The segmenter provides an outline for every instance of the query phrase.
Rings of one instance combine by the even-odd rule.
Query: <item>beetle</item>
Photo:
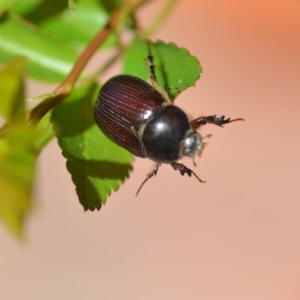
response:
[[[143,158],[148,158],[156,163],[155,167],[147,176],[140,186],[136,194],[137,196],[145,183],[156,174],[161,164],[170,164],[174,170],[178,170],[182,175],[186,174],[189,176],[193,175],[202,183],[206,182],[198,177],[195,172],[177,161],[185,156],[194,157],[200,154],[203,149],[203,142],[201,136],[196,130],[207,123],[214,124],[221,127],[227,123],[245,120],[241,118],[233,119],[225,118],[225,116],[217,117],[216,115],[206,116],[201,116],[191,121],[187,114],[180,108],[175,106],[165,90],[158,86],[155,73],[155,69],[149,43],[148,44],[148,51],[147,62],[150,75],[150,80],[147,82],[137,77],[130,75],[118,75],[111,78],[101,87],[95,104],[94,115],[95,121],[104,134],[113,141],[136,156]]]

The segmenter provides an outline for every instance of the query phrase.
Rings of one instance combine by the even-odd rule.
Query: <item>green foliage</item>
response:
[[[24,88],[23,75],[24,77],[25,60],[21,59],[16,59],[11,62],[1,70],[0,75],[1,96],[0,107],[0,113],[4,119],[9,123],[7,124],[13,124],[17,122],[25,119]]]
[[[154,58],[155,71],[159,85],[166,90],[169,88],[178,88],[182,91],[194,85],[199,78],[202,71],[202,69],[197,58],[190,55],[187,49],[183,48],[179,48],[173,43],[165,43],[162,41],[157,41],[151,44],[151,52]],[[124,62],[124,69],[125,73],[137,76],[145,80],[149,79],[149,71],[146,63],[147,49],[147,42],[137,39],[130,45],[129,49],[125,55]],[[176,94],[176,90],[172,89],[169,93],[172,99]],[[141,65],[143,61],[145,65]]]
[[[0,20],[0,62],[6,61],[16,56],[25,56],[28,61],[28,69],[27,74],[33,78],[45,81],[54,81],[59,82],[67,75],[71,68],[77,57],[77,53],[70,45],[46,32],[39,28],[34,26],[15,14],[4,14]]]
[[[78,89],[69,98],[54,109],[52,115],[52,120],[57,138],[63,154],[67,161],[67,168],[76,187],[76,191],[80,201],[85,210],[89,210],[100,209],[102,204],[105,204],[107,196],[110,195],[112,190],[117,190],[122,182],[128,177],[133,156],[125,150],[112,142],[99,130],[94,121],[93,114],[93,105],[98,89],[95,83]]]
[[[6,125],[1,132],[2,137],[0,140],[0,189],[1,193],[0,204],[0,217],[11,231],[17,235],[22,235],[23,222],[30,209],[32,200],[32,190],[36,157],[39,150],[38,145],[41,145],[40,139],[42,135],[38,130],[27,126],[25,119],[24,90],[24,84],[23,79],[25,63],[23,59],[16,59],[5,66],[0,72],[1,99],[0,104],[0,114],[6,120]]]
[[[0,188],[1,192],[0,207],[0,217],[12,232],[17,235],[22,235],[23,229],[23,222],[31,207],[32,201],[32,187],[33,183],[36,158],[36,153],[34,150],[34,142],[38,137],[36,132],[23,125],[19,127],[13,127],[6,136],[5,139],[0,139]]]
[[[6,61],[17,55],[24,55],[28,60],[28,75],[35,79],[50,82],[61,82],[70,71],[78,56],[78,50],[86,46],[89,41],[93,38],[100,29],[104,27],[109,18],[111,11],[117,8],[120,4],[116,1],[112,1],[107,5],[107,1],[89,0],[77,0],[77,9],[73,11],[69,9],[65,1],[57,0],[27,0],[25,1],[17,1],[13,7],[14,1],[5,1],[0,7],[0,14],[2,9],[3,14],[0,18],[0,62]],[[106,47],[115,45],[117,41],[116,35],[111,35],[108,41],[105,43]],[[4,12],[11,6],[13,6],[9,12]]]
[[[120,44],[120,29],[130,31],[137,26],[134,14],[136,7],[149,1],[141,0],[134,6],[131,1],[113,0],[76,0],[76,10],[74,1],[48,0],[28,0],[24,1],[0,0],[0,63],[4,66],[0,71],[0,116],[5,123],[0,130],[0,218],[15,235],[23,235],[24,223],[33,204],[32,195],[35,165],[38,155],[45,145],[55,136],[66,160],[67,168],[75,185],[79,200],[85,210],[99,210],[112,192],[117,190],[131,172],[133,155],[109,140],[95,124],[93,116],[93,107],[99,88],[95,82],[94,76],[86,76],[77,82],[78,77],[92,55],[98,49],[113,48],[117,58],[124,52],[124,71],[147,80],[149,76],[146,60],[147,54],[147,42],[135,39],[129,47]],[[159,86],[164,88],[175,87],[183,90],[194,85],[201,72],[201,67],[197,59],[184,48],[178,48],[175,44],[158,41],[151,44]],[[24,76],[48,82],[61,82],[58,88],[43,95],[35,95],[30,107],[25,99],[24,84]],[[166,6],[145,32],[150,32],[157,27],[172,5],[172,0],[168,0]],[[96,72],[101,73],[109,67],[111,63],[104,63]],[[170,95],[174,99],[177,91],[171,90]]]
[[[43,149],[54,136],[54,132],[53,130],[50,122],[51,112],[50,112],[45,115],[45,116],[41,121],[38,126],[38,128],[37,128],[40,134],[36,140],[34,142],[34,147],[38,153]]]
[[[17,0],[0,0],[0,16],[12,6],[16,1]]]
[[[40,28],[62,39],[70,45],[81,48],[83,47],[95,36],[99,29],[104,27],[109,18],[110,12],[106,7],[104,2],[96,0],[79,0],[75,2],[77,6],[76,10],[71,10],[67,7],[65,2],[60,0],[55,0],[49,1],[40,1],[40,3],[34,5],[29,12],[25,9],[20,2],[21,8],[17,5],[13,8],[25,18],[36,25]],[[113,0],[112,3],[112,8],[113,10],[118,7]]]

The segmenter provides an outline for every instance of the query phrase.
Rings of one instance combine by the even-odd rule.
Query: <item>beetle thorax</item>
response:
[[[176,106],[172,105],[166,105],[163,109],[147,122],[142,133],[142,142],[148,157],[156,162],[169,163],[175,162],[184,156],[192,156],[201,150],[201,139],[199,134],[192,129],[189,119],[186,114],[186,113]]]

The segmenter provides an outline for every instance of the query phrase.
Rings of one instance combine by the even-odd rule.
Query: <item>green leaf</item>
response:
[[[63,0],[64,1],[56,0],[27,0],[25,1],[19,1],[13,6],[12,11],[20,15],[25,19],[32,23],[37,24],[43,20],[52,17],[68,8],[67,2]]]
[[[20,121],[24,121],[25,119],[24,89],[24,83],[23,79],[25,70],[25,59],[16,59],[4,66],[4,67],[0,72],[0,84],[1,88],[0,109],[0,113],[4,118],[8,124],[13,123]]]
[[[1,193],[0,204],[0,217],[11,232],[18,236],[21,236],[23,232],[23,224],[29,212],[32,205],[32,191],[36,158],[36,153],[33,146],[34,142],[38,136],[38,132],[28,127],[24,125],[11,127],[6,134],[4,138],[0,139],[0,189]]]
[[[75,11],[67,10],[62,11],[58,14],[50,18],[44,20],[39,24],[48,31],[68,41],[77,47],[81,48],[85,47],[88,42],[105,26],[110,16],[103,3],[97,0],[82,0],[77,2],[77,8]],[[115,45],[116,41],[116,35],[109,37],[109,41],[106,41],[106,45]]]
[[[34,146],[37,152],[40,152],[48,143],[54,136],[54,132],[50,121],[51,113],[52,112],[49,112],[42,118],[38,125],[38,128],[37,128],[41,134],[34,142]]]
[[[202,69],[197,58],[191,55],[187,49],[178,47],[173,43],[165,43],[162,41],[157,41],[150,44],[152,54],[154,58],[155,70],[158,84],[165,89],[172,88],[178,88],[182,91],[189,87],[194,86],[196,82],[200,77]],[[126,74],[131,74],[146,80],[150,77],[147,65],[145,60],[148,54],[147,45],[146,41],[139,40],[135,40],[129,48],[128,52],[125,54],[124,65],[124,70]],[[177,94],[176,90],[171,90],[169,94],[173,100]]]
[[[15,11],[21,14],[24,18],[50,33],[73,45],[78,48],[83,48],[106,24],[110,16],[110,9],[115,10],[119,4],[115,1],[110,1],[110,6],[105,2],[97,0],[76,0],[76,10],[70,10],[66,4],[66,2],[61,0],[53,0],[51,1],[43,1],[33,6],[30,11],[23,8],[21,9],[17,6],[13,7]],[[111,46],[116,44],[116,35],[111,35],[105,43],[106,46]]]
[[[16,2],[13,6],[11,10],[12,11],[18,13],[16,14],[24,15],[31,12],[29,11],[31,11],[41,3],[45,0],[28,0],[24,1],[16,1]]]
[[[17,55],[25,56],[28,60],[28,72],[30,76],[40,80],[60,82],[68,74],[77,58],[77,52],[63,41],[54,37],[35,27],[15,15],[9,14],[5,14],[0,20],[0,62],[6,61]]]
[[[107,196],[111,194],[112,190],[117,190],[122,182],[128,177],[133,156],[128,152],[111,141],[99,130],[94,121],[93,114],[93,105],[98,88],[94,85],[77,89],[73,92],[72,96],[63,102],[54,109],[52,115],[52,121],[54,125],[54,130],[56,135],[64,157],[67,159],[67,168],[71,175],[74,183],[78,197],[85,210],[91,210],[100,209],[102,205],[106,203]]]
[[[45,144],[46,140],[49,135],[45,130],[45,124],[50,118],[43,120],[37,130],[32,127],[27,126],[25,122],[24,83],[24,74],[25,64],[24,59],[15,59],[3,67],[0,73],[0,84],[1,88],[0,107],[0,112],[7,122],[1,129],[0,136],[0,189],[1,193],[0,202],[0,217],[6,226],[15,234],[19,236],[23,234],[23,224],[25,219],[29,212],[32,205],[32,190],[36,158],[39,151]]]
[[[18,0],[0,0],[0,16],[5,12],[11,8],[11,6]]]

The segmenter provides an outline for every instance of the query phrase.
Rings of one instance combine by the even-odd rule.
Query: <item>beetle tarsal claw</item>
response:
[[[196,119],[191,121],[191,124],[194,130],[195,130],[201,126],[208,124],[212,124],[216,125],[220,127],[223,127],[223,125],[238,121],[245,121],[243,120],[245,119],[241,118],[232,119],[228,118],[226,120],[224,115],[220,116],[222,117],[217,117],[217,115],[213,115],[209,116],[202,116]]]
[[[190,169],[185,166],[182,164],[176,162],[172,162],[174,163],[171,163],[171,167],[172,166],[174,170],[178,170],[181,174],[182,175],[187,174],[190,178],[192,174],[193,175],[197,178],[199,182],[203,183],[207,182],[203,180],[198,177],[197,174]]]

